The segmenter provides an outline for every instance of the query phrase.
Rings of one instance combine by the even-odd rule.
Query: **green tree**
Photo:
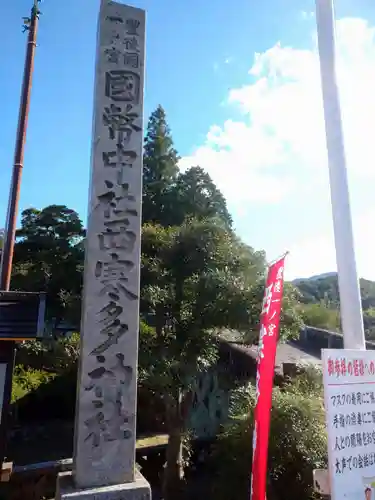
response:
[[[364,311],[363,316],[364,325],[366,338],[369,340],[374,341],[375,339],[375,309],[374,307],[370,307],[370,308]]]
[[[302,294],[301,299],[303,303],[319,303],[324,302],[329,308],[339,308],[340,300],[339,296],[338,279],[337,273],[327,273],[329,274],[305,279],[301,279],[294,282]],[[375,282],[361,278],[359,281],[362,301],[362,306],[364,310],[375,306]]]
[[[335,331],[339,329],[340,325],[340,317],[338,309],[331,309],[327,307],[322,303],[317,304],[305,304],[301,305],[300,309],[300,313],[302,318],[305,325]]]
[[[306,325],[333,330],[339,330],[341,325],[339,312],[340,302],[337,273],[329,273],[306,279],[296,280],[294,283],[300,292],[301,296],[301,301],[304,305],[301,308],[301,313]],[[375,309],[375,282],[361,278],[359,281],[363,312],[363,319],[366,338],[370,340],[375,340],[375,316],[373,312]]]
[[[220,217],[229,229],[232,224],[232,219],[229,213],[224,196],[216,186],[209,175],[201,167],[197,166],[191,168],[186,171],[179,174],[175,187],[170,191],[170,206],[169,213],[171,217],[171,225],[178,225],[182,224],[186,217],[193,217],[199,219],[214,217]]]
[[[142,212],[143,222],[147,222],[158,223],[164,225],[168,225],[168,212],[167,201],[171,187],[174,185],[178,174],[178,162],[179,158],[177,152],[174,148],[170,130],[167,123],[164,109],[159,105],[151,115],[148,123],[144,146],[143,167],[143,201]]]
[[[143,162],[144,166],[143,175],[143,203],[142,210],[144,223],[160,224],[164,227],[181,225],[188,218],[202,219],[209,217],[220,217],[225,223],[228,228],[232,226],[232,220],[227,208],[225,198],[207,173],[200,166],[192,167],[184,172],[180,172],[178,166],[179,157],[174,147],[171,132],[168,126],[164,109],[160,106],[151,114],[148,124],[145,141]]]
[[[301,291],[301,301],[304,303],[317,303],[319,304],[323,301],[327,306],[334,307],[339,307],[339,294],[337,276],[336,274],[330,274],[321,276],[306,279],[296,280],[295,283],[296,287]]]
[[[182,473],[182,442],[185,431],[185,418],[190,396],[190,388],[199,373],[209,368],[217,360],[217,332],[222,328],[232,328],[245,335],[254,331],[253,322],[259,313],[260,305],[258,291],[259,281],[264,282],[265,260],[263,252],[257,252],[245,245],[230,231],[220,219],[188,220],[179,227],[167,228],[150,225],[144,225],[142,239],[142,318],[151,328],[141,335],[140,375],[145,382],[164,399],[166,410],[166,419],[169,435],[166,467],[164,477],[164,498],[168,500],[176,496]]]
[[[292,338],[298,338],[301,329],[303,325],[303,321],[300,312],[300,306],[299,299],[300,295],[297,289],[290,283],[284,283],[283,298],[282,308],[280,318],[280,326],[279,339],[282,341]],[[264,278],[256,282],[252,289],[253,303],[251,322],[251,327],[244,337],[246,343],[251,344],[257,343],[259,337],[260,319],[262,303],[264,295]]]
[[[12,288],[28,291],[45,291],[47,295],[47,319],[54,319],[57,324],[62,319],[79,322],[84,253],[82,242],[85,233],[80,218],[75,211],[59,205],[52,205],[40,210],[32,208],[23,211],[21,221],[21,228],[16,232],[15,258],[12,276]]]

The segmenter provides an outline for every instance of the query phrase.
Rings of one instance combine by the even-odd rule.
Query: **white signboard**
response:
[[[375,351],[346,350],[342,349],[325,349],[323,353],[323,375],[326,416],[328,435],[328,448],[329,468],[332,500],[375,500]]]

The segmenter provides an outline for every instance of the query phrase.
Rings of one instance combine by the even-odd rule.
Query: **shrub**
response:
[[[17,394],[18,398],[14,397],[13,401],[12,410],[16,423],[20,425],[26,425],[32,422],[44,422],[55,419],[66,420],[74,420],[74,415],[77,373],[75,368],[62,374],[53,374],[47,373],[45,379],[38,386],[22,385],[20,392],[18,378],[14,377],[13,389],[13,393]],[[28,373],[34,373],[38,370],[25,370],[26,377],[30,377]]]
[[[79,355],[79,334],[73,334],[70,338],[28,341],[21,342],[17,347],[16,361],[17,365],[14,373],[12,389],[12,411],[14,422],[19,424],[34,421],[48,420],[57,418],[62,419],[74,419],[74,414],[77,372],[77,363]]]
[[[12,388],[12,397],[11,401],[13,403],[22,398],[27,394],[39,388],[42,384],[46,384],[54,378],[54,374],[49,373],[41,370],[31,369],[26,370],[21,366],[16,366],[14,372]]]
[[[323,385],[322,372],[320,367],[309,364],[302,364],[297,367],[299,372],[299,376],[289,381],[285,387],[288,392],[309,395],[316,398],[321,399],[323,395]]]
[[[41,340],[24,341],[17,346],[16,363],[27,368],[61,373],[71,369],[77,362],[79,356],[80,342],[80,337],[78,333],[73,333],[69,338],[51,339],[41,341]]]
[[[274,388],[273,395],[268,465],[268,499],[293,500],[309,499],[314,495],[312,487],[312,470],[326,465],[327,443],[326,439],[325,420],[321,390],[319,388],[319,372],[312,370],[286,385],[283,389]],[[236,408],[242,412],[244,407],[244,401],[247,400],[250,414],[244,416],[240,413],[229,426],[222,431],[215,445],[211,458],[212,475],[214,476],[213,497],[218,500],[244,500],[250,497],[250,483],[252,448],[253,414],[255,395],[253,387],[242,388],[242,394],[237,392],[232,403],[232,415],[236,412]]]
[[[336,331],[340,330],[340,314],[337,308],[330,308],[322,302],[323,303],[307,304],[302,304],[299,308],[299,312],[303,320],[304,324],[313,327]]]

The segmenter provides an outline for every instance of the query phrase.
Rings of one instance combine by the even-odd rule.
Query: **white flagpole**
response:
[[[336,77],[335,64],[335,28],[333,0],[316,0],[316,11],[318,42],[326,137],[326,141],[328,157],[332,212],[333,219],[341,310],[341,319],[344,338],[344,347],[348,349],[365,349],[365,341],[360,293],[356,265],[353,236],[345,155],[340,106]]]

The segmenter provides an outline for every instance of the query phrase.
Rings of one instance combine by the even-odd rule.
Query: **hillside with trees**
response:
[[[301,294],[300,299],[301,304],[300,309],[305,323],[309,325],[332,330],[340,331],[339,304],[340,304],[337,273],[328,273],[305,279],[298,279],[293,282]],[[375,282],[361,278],[360,283],[364,322],[366,337],[370,340],[375,340]]]

